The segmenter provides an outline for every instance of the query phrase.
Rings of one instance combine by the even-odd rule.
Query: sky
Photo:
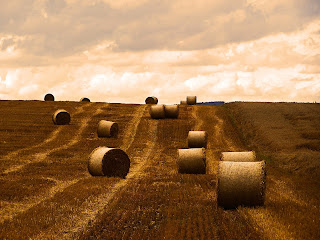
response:
[[[0,0],[0,100],[43,100],[45,93],[52,93],[57,101],[78,101],[83,97],[88,97],[93,102],[143,103],[148,96],[157,96],[160,104],[178,103],[189,95],[196,95],[198,102],[211,101],[257,101],[320,102],[320,0],[314,0],[130,0]]]

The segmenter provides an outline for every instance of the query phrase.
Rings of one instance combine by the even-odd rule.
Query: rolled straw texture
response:
[[[185,100],[181,100],[180,103],[180,105],[186,105],[187,103],[187,101]]]
[[[179,114],[179,105],[164,105],[165,117],[168,118],[178,118]]]
[[[265,161],[255,162],[238,162],[220,161],[218,168],[218,178],[217,197],[218,205],[225,208],[234,208],[240,205],[247,206],[260,206],[264,204],[265,196],[266,176]]]
[[[99,121],[97,131],[98,137],[116,137],[118,133],[118,124],[114,122],[104,120],[100,120],[102,121]]]
[[[88,167],[89,173],[93,176],[99,176],[118,177],[125,178],[125,177],[129,171],[130,165],[130,160],[127,154],[123,150],[116,148],[98,147],[92,151],[89,157],[88,163]]]
[[[197,97],[195,96],[187,96],[187,97],[186,101],[188,105],[195,105],[197,101]]]
[[[158,98],[153,96],[152,97],[148,97],[145,99],[145,103],[148,104],[157,104],[158,102]]]
[[[191,148],[206,148],[207,146],[207,138],[208,136],[206,131],[189,131],[187,139],[188,143],[188,147]]]
[[[59,125],[65,125],[69,124],[71,119],[70,115],[67,111],[63,109],[58,109],[60,110],[56,110],[52,116],[52,121],[53,119],[54,124]]]
[[[256,161],[256,155],[254,151],[247,151],[243,152],[222,152],[221,155],[221,160],[224,161],[244,162],[252,162]]]
[[[150,108],[149,112],[151,117],[151,118],[156,119],[160,119],[165,118],[165,114],[164,105],[152,105]]]
[[[203,148],[196,148],[194,149],[178,149],[178,162],[177,160],[178,168],[178,172],[180,173],[193,174],[205,174],[206,172],[206,160],[205,149]]]
[[[45,101],[54,101],[55,99],[53,95],[54,94],[49,93],[45,95],[44,100]]]
[[[81,98],[80,101],[83,102],[90,102],[90,99],[85,97],[83,98]]]

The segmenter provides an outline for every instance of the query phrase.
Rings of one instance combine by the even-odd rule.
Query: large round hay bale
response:
[[[218,205],[225,208],[234,208],[240,205],[249,206],[259,206],[264,204],[265,195],[266,177],[265,161],[255,162],[241,162],[219,161],[218,171],[217,196]]]
[[[149,112],[151,117],[152,118],[154,119],[158,119],[165,118],[165,114],[164,105],[152,105],[150,108]]]
[[[197,101],[197,97],[195,96],[187,96],[187,97],[186,101],[188,105],[195,105]]]
[[[49,93],[45,95],[44,100],[45,101],[54,101],[55,99],[53,95],[54,94]]]
[[[179,112],[179,106],[177,105],[164,105],[165,117],[168,118],[178,118]]]
[[[187,139],[188,143],[188,147],[191,148],[206,148],[207,144],[207,138],[208,136],[206,131],[189,131]]]
[[[178,168],[178,172],[180,173],[193,174],[205,174],[206,172],[206,160],[205,149],[203,148],[195,148],[193,149],[178,149],[178,162],[177,160]]]
[[[84,97],[80,99],[80,102],[90,102],[90,99],[85,97]]]
[[[102,121],[99,121],[97,131],[98,137],[116,137],[118,133],[118,124],[114,122],[104,120],[100,120]]]
[[[145,99],[145,103],[148,104],[157,104],[158,102],[158,98],[153,96],[152,97],[148,97]]]
[[[52,116],[52,121],[53,119],[54,124],[59,125],[65,125],[69,124],[71,119],[70,115],[66,110],[62,109],[57,109],[59,110],[56,110]]]
[[[221,160],[224,161],[244,162],[252,162],[256,161],[256,155],[254,151],[246,151],[242,152],[222,152],[221,155]]]
[[[130,160],[127,154],[123,150],[116,148],[98,147],[92,151],[89,157],[88,163],[88,167],[89,173],[93,176],[101,176],[116,177],[120,177],[125,178],[125,177],[129,171],[130,165]]]
[[[185,100],[181,100],[180,103],[180,105],[186,105],[187,103],[187,101]]]

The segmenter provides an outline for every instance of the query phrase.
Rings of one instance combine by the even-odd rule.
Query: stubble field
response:
[[[232,103],[221,106],[193,106],[181,105],[179,118],[156,120],[149,118],[149,106],[144,105],[71,102],[13,101],[0,101],[0,239],[320,239],[320,233],[320,129],[320,104],[270,103]],[[259,159],[267,161],[267,185],[265,206],[256,208],[240,207],[234,210],[224,210],[216,205],[216,175],[220,152],[225,151],[255,150]],[[87,170],[88,155],[98,146],[118,147],[126,151],[131,160],[130,172],[125,179],[118,178],[92,177]],[[207,175],[178,174],[177,169],[177,148],[187,148],[187,136],[189,130],[204,130],[208,132],[207,163]],[[117,138],[98,138],[96,132],[98,122],[103,119],[118,122],[119,133]],[[66,109],[71,115],[71,125],[57,126],[52,123],[51,114],[58,108]]]

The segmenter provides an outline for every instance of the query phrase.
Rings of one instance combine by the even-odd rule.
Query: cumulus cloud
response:
[[[273,0],[212,1],[206,0],[197,1],[123,0],[119,1],[103,0],[13,0],[1,5],[0,13],[0,99],[42,99],[47,92],[52,92],[58,100],[78,100],[85,96],[95,101],[136,102],[142,103],[148,95],[157,95],[162,103],[178,102],[188,94],[197,94],[200,101],[223,100],[304,101],[319,101],[320,83],[320,17],[320,2],[316,0],[308,0],[303,2],[296,0],[277,1]]]

